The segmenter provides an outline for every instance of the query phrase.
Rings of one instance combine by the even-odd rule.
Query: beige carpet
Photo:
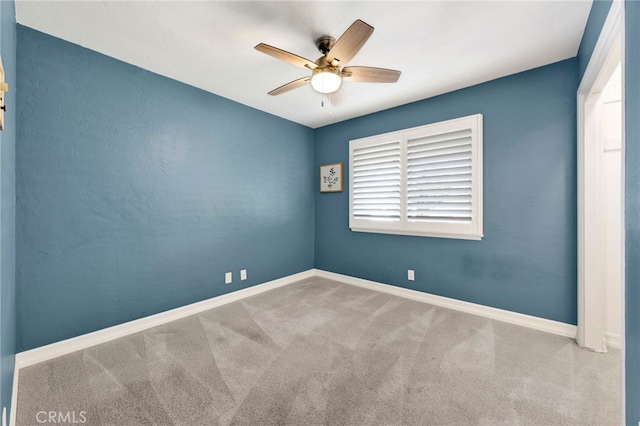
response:
[[[58,424],[114,425],[206,425],[225,424],[260,425],[401,425],[610,425],[621,424],[620,351],[602,355],[579,349],[572,340],[315,277],[304,281],[21,370],[19,378],[17,425],[55,424],[40,421],[52,411]]]

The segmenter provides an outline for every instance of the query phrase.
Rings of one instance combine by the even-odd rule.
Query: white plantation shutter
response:
[[[350,141],[350,228],[355,231],[473,239],[480,239],[482,235],[482,115],[476,115],[367,138]]]
[[[401,221],[401,148],[400,141],[393,142],[353,149],[352,158],[353,199],[353,218],[362,220]]]
[[[472,223],[472,145],[471,130],[467,129],[428,136],[407,141],[407,217],[409,221],[446,221]]]

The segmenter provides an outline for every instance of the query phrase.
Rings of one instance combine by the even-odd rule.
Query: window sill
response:
[[[485,236],[482,234],[460,234],[446,233],[424,232],[407,231],[389,230],[384,230],[380,229],[355,227],[350,229],[354,232],[377,233],[383,234],[411,236],[428,237],[439,238],[454,239],[473,240],[480,241]]]

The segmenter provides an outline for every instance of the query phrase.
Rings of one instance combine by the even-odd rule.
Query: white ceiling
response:
[[[255,108],[314,128],[426,98],[575,56],[586,24],[592,1],[414,1],[410,2],[350,1],[258,1],[50,1],[16,0],[17,21],[24,25]],[[306,71],[253,50],[256,44],[263,42],[313,60],[321,56],[313,43],[317,37],[328,34],[338,38],[358,17],[376,28],[375,32],[350,64],[398,69],[403,73],[396,84],[344,83],[345,100],[339,107],[321,106],[322,96],[307,86],[275,97],[266,93],[287,82],[308,75]]]

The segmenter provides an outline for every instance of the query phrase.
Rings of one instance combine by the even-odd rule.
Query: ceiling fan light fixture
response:
[[[341,87],[343,77],[350,82],[383,83],[395,83],[402,72],[390,69],[358,66],[348,66],[349,62],[358,52],[373,33],[374,28],[361,20],[357,19],[336,41],[333,37],[326,35],[316,39],[316,46],[323,56],[313,61],[278,48],[262,43],[256,44],[255,49],[270,56],[312,72],[310,76],[303,77],[289,82],[269,92],[268,95],[274,96],[282,94],[310,83],[314,90],[322,94],[338,94],[326,97],[336,107],[342,97],[342,91],[338,91]]]
[[[320,93],[326,94],[335,92],[339,89],[342,81],[339,69],[332,67],[327,67],[321,68],[319,67],[314,70],[313,76],[311,78],[311,84],[314,90]]]

